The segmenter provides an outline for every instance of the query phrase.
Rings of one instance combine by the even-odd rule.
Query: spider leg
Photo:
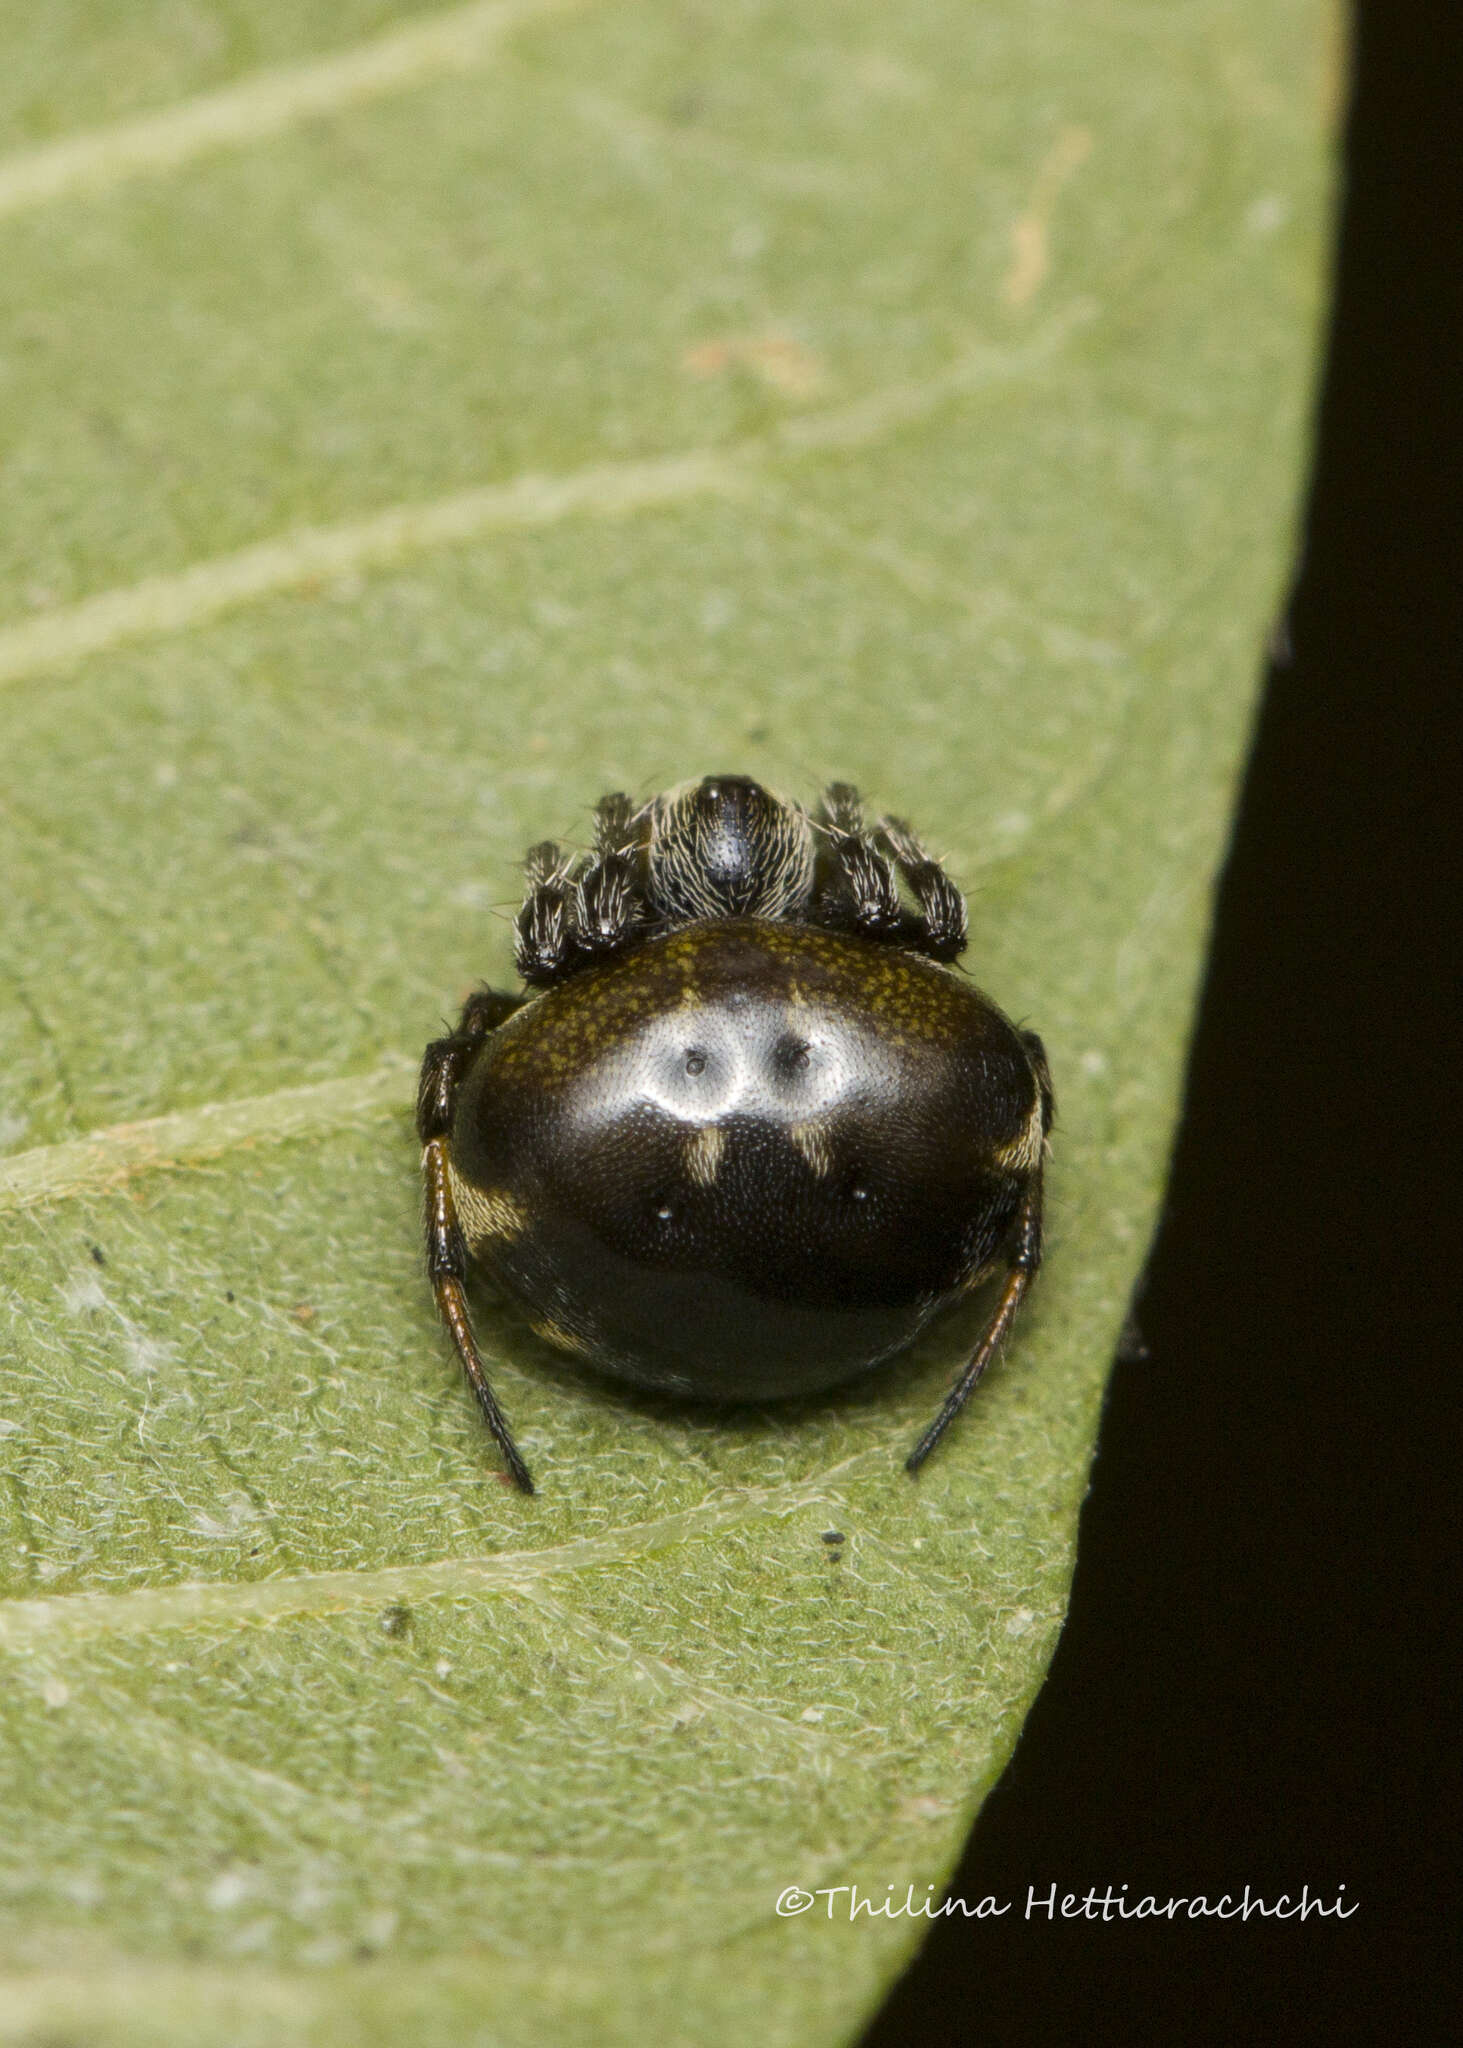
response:
[[[455,1031],[427,1046],[420,1074],[417,1107],[418,1134],[423,1143],[450,1130],[456,1089],[466,1065],[484,1037],[525,1004],[526,997],[482,988],[468,997]]]
[[[575,858],[552,841],[544,841],[530,849],[524,864],[528,887],[515,923],[517,970],[529,986],[544,987],[563,979],[583,962],[575,916]]]
[[[595,807],[595,845],[600,853],[631,853],[644,847],[649,807],[636,808],[629,797],[621,791],[603,796]]]
[[[426,1048],[418,1089],[417,1126],[423,1149],[427,1270],[438,1308],[490,1432],[499,1446],[514,1482],[525,1494],[534,1492],[532,1479],[495,1398],[474,1339],[465,1294],[467,1247],[457,1216],[449,1139],[460,1078],[486,1035],[522,1005],[522,997],[484,990],[469,998],[456,1031]]]
[[[857,790],[845,783],[832,783],[825,790],[816,821],[823,837],[813,909],[819,921],[851,934],[878,940],[899,939],[906,921],[900,901],[896,864],[881,847],[876,835],[865,830],[861,801]]]
[[[915,916],[906,918],[903,941],[941,962],[951,962],[964,950],[967,939],[967,915],[965,899],[937,861],[932,858],[905,821],[887,817],[880,820],[874,837],[892,858],[918,906]]]
[[[617,793],[602,798],[596,808],[596,849],[575,875],[572,915],[581,951],[591,959],[604,959],[620,951],[636,937],[649,918],[645,892],[645,856],[642,844],[642,813],[637,813],[626,795]]]
[[[1006,1280],[994,1312],[974,1352],[929,1427],[924,1432],[906,1460],[906,1471],[917,1473],[969,1399],[1011,1327],[1023,1299],[1040,1265],[1042,1244],[1042,1199],[1041,1176],[1039,1166],[1024,1197],[1013,1228],[1013,1247]]]

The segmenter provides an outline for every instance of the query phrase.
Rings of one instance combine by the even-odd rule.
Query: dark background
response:
[[[1019,1902],[1000,1921],[943,1921],[867,2036],[864,2048],[971,2042],[1438,2042],[1458,2038],[1463,1950],[1455,1475],[1463,1442],[1460,1384],[1459,878],[1453,858],[1463,778],[1463,393],[1463,7],[1376,0],[1357,9],[1338,279],[1302,559],[1271,671],[1222,892],[1166,1211],[1136,1308],[1145,1354],[1117,1362],[1083,1521],[1071,1616],[1011,1767],[983,1813],[950,1890]],[[1315,1891],[1359,1904],[1350,1920],[1026,1924],[1026,1886],[1060,1893],[1128,1884],[1130,1896]]]

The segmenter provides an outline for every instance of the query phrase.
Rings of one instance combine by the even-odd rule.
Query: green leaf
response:
[[[879,1905],[937,1891],[1015,1739],[1060,1627],[1106,1368],[1158,1205],[1207,917],[1265,632],[1281,594],[1300,483],[1327,202],[1329,15],[1261,0],[558,5],[94,4],[10,11],[0,130],[4,542],[0,554],[4,1327],[0,2040],[124,2043],[681,2041],[815,2044],[856,2028],[926,1923],[773,1910],[784,1887],[857,1887]],[[514,862],[532,839],[582,835],[593,799],[728,766],[805,797],[833,774],[915,819],[971,893],[975,979],[1048,1042],[1058,1096],[1047,1269],[1003,1362],[916,1485],[900,1461],[959,1364],[968,1319],[844,1398],[726,1418],[628,1400],[572,1371],[485,1300],[483,1343],[542,1494],[508,1491],[432,1313],[419,1262],[412,1064],[472,982],[509,980]]]

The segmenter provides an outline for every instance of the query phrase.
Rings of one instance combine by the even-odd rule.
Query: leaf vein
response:
[[[437,78],[482,63],[506,35],[524,22],[582,4],[582,0],[475,0],[331,55],[264,70],[214,91],[195,95],[156,112],[77,134],[0,159],[0,219],[78,192],[102,192],[136,176],[172,171],[204,154],[274,135],[300,122],[411,89]]]
[[[409,1077],[416,1063],[399,1054],[368,1073],[190,1109],[108,1127],[87,1137],[34,1148],[0,1159],[0,1213],[122,1185],[136,1173],[174,1167],[252,1143],[279,1143],[310,1136],[409,1108]]]
[[[622,517],[706,495],[736,493],[755,485],[759,468],[776,461],[864,448],[954,400],[1013,379],[1046,363],[1093,310],[1079,300],[1020,348],[972,347],[925,380],[880,387],[845,406],[804,414],[732,449],[703,448],[666,456],[593,466],[555,476],[528,474],[420,503],[391,506],[358,521],[300,529],[79,601],[0,629],[0,684],[53,670],[131,641],[175,632],[248,603],[378,568],[437,547],[465,544],[498,531],[524,531],[580,516]]]
[[[371,1605],[420,1602],[439,1597],[504,1594],[532,1598],[542,1581],[585,1570],[611,1566],[770,1516],[782,1517],[815,1505],[836,1513],[847,1506],[837,1484],[888,1452],[881,1441],[808,1478],[716,1497],[689,1508],[541,1550],[443,1558],[421,1563],[307,1573],[249,1582],[189,1582],[167,1587],[141,1587],[118,1593],[83,1593],[0,1602],[0,1648],[29,1651],[46,1644],[108,1634],[143,1633],[173,1628],[274,1622],[293,1615],[327,1614]]]

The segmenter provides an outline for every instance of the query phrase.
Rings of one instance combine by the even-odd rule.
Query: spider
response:
[[[494,1395],[472,1334],[464,1283],[472,1259],[524,1306],[538,1335],[603,1372],[638,1386],[708,1401],[761,1401],[811,1394],[866,1372],[903,1349],[936,1312],[1000,1271],[1002,1288],[980,1341],[906,1463],[917,1472],[970,1396],[1010,1327],[1041,1260],[1042,1173],[1054,1103],[1044,1048],[950,966],[966,945],[965,899],[906,823],[887,817],[868,827],[857,791],[835,781],[812,811],[730,773],[680,785],[639,806],[617,793],[598,802],[593,851],[577,856],[548,841],[531,848],[515,937],[524,993],[473,993],[455,1030],[426,1048],[418,1095],[429,1282],[483,1415],[519,1489],[534,1486]]]

